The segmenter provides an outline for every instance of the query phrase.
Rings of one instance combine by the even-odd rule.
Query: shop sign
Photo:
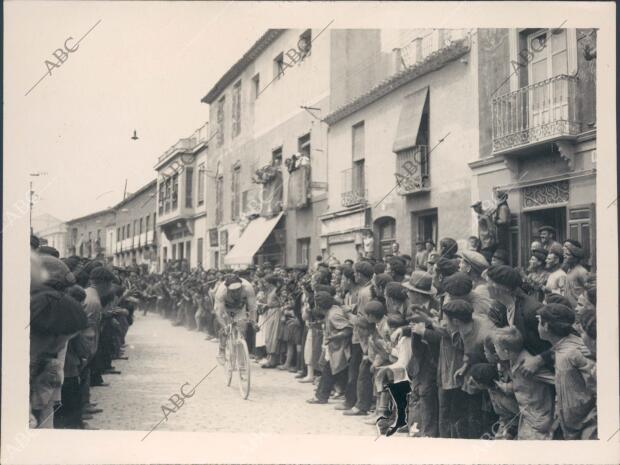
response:
[[[338,235],[329,236],[327,239],[329,245],[335,244],[339,243],[354,242],[356,237],[356,233],[352,232],[348,232],[350,233],[336,234]]]

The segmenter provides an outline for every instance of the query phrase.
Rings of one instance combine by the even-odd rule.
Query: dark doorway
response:
[[[566,207],[561,207],[559,208],[542,209],[528,212],[525,213],[526,223],[526,240],[523,246],[527,247],[528,253],[532,241],[539,240],[538,231],[539,228],[544,225],[549,225],[555,228],[557,232],[555,240],[562,243],[566,237]]]
[[[376,220],[375,225],[376,238],[378,235],[379,241],[379,245],[378,249],[379,255],[378,259],[383,259],[387,255],[392,253],[392,245],[396,240],[396,222],[394,218],[390,217],[384,217]]]

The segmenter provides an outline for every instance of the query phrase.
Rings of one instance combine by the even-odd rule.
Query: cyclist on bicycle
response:
[[[233,274],[225,277],[224,282],[216,289],[214,297],[214,304],[215,314],[221,328],[219,332],[219,352],[217,358],[221,363],[224,359],[226,340],[226,328],[231,319],[236,323],[240,333],[245,336],[248,326],[251,325],[257,330],[256,318],[257,306],[255,292],[251,283]]]

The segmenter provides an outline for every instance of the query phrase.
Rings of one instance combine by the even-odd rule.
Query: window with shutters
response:
[[[206,177],[205,164],[203,163],[198,166],[198,185],[197,199],[198,206],[204,205],[205,195],[205,175]]]
[[[365,125],[363,121],[358,123],[352,127],[352,155],[353,161],[363,160],[365,157]]]
[[[160,182],[158,186],[159,195],[158,198],[158,203],[159,215],[163,214],[164,208],[164,204],[165,194],[164,189],[165,191],[165,182]]]
[[[308,133],[298,139],[298,152],[302,155],[307,156],[309,159],[311,156],[311,137],[310,133]]]
[[[185,197],[185,204],[186,208],[192,208],[193,200],[193,167],[185,167],[186,178],[186,182],[185,186],[186,188]]]
[[[171,203],[171,208],[172,210],[176,210],[178,206],[178,173],[175,173],[172,178],[172,182]]]
[[[202,266],[203,260],[203,238],[198,238],[197,241],[197,264],[198,266]]]
[[[591,267],[595,268],[595,226],[594,215],[595,209],[594,205],[585,205],[577,207],[570,208],[568,216],[568,237],[581,243],[585,254],[584,262]]]
[[[310,244],[311,238],[302,238],[297,240],[297,263],[303,265],[309,265],[310,261]]]
[[[215,218],[216,224],[222,223],[223,219],[223,185],[224,183],[223,176],[219,176],[216,181],[216,211]]]
[[[218,100],[217,105],[217,138],[216,138],[218,146],[222,146],[224,142],[224,134],[225,112],[225,97],[223,96]]]
[[[282,151],[282,147],[280,146],[272,151],[272,165],[277,167],[281,166],[283,159]]]
[[[258,72],[252,79],[253,89],[253,93],[254,99],[257,99],[261,91],[260,88],[260,75]]]
[[[232,200],[231,211],[232,219],[235,220],[239,218],[240,214],[241,197],[240,184],[240,166],[236,166],[233,170],[232,177]]]
[[[232,138],[236,137],[241,131],[241,81],[239,81],[233,86],[232,95]]]

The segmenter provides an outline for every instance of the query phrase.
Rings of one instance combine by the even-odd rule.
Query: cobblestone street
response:
[[[114,361],[114,365],[122,374],[104,376],[109,387],[94,387],[91,400],[105,411],[95,415],[89,424],[100,429],[149,431],[165,417],[161,407],[175,408],[168,399],[174,394],[180,394],[181,384],[190,383],[182,389],[187,392],[216,365],[217,343],[204,340],[204,334],[171,325],[171,322],[155,314],[144,317],[136,312],[135,321],[127,336],[125,354],[130,359]],[[375,427],[364,423],[368,417],[348,417],[333,409],[337,402],[332,400],[328,405],[310,405],[304,401],[312,397],[313,389],[311,385],[298,383],[291,373],[274,370],[264,370],[252,362],[252,382],[250,398],[244,401],[240,396],[235,376],[230,387],[226,387],[223,368],[218,365],[196,389],[195,394],[185,400],[185,404],[174,413],[167,411],[168,420],[160,423],[157,430],[216,432],[306,433],[352,435],[375,435]]]

